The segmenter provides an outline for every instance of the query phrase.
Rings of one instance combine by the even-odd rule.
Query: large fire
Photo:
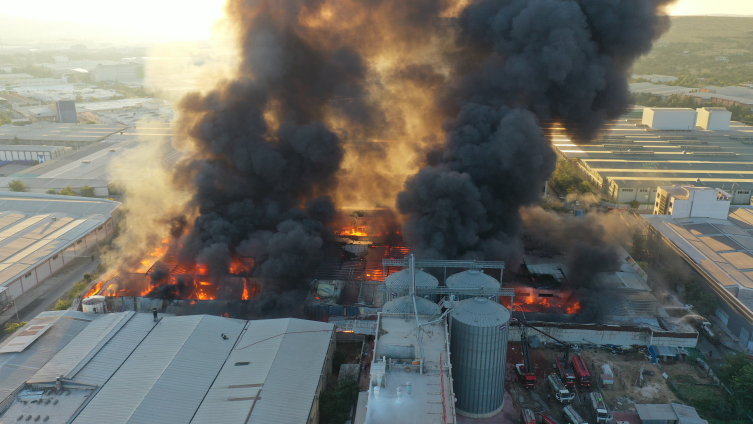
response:
[[[537,313],[535,312],[550,313],[579,314],[583,308],[575,294],[569,291],[545,291],[532,288],[527,288],[515,287],[514,307],[516,311],[522,309],[523,312]],[[503,304],[509,305],[509,299],[503,297],[501,300]]]
[[[234,258],[229,265],[228,275],[220,277],[210,276],[208,265],[202,264],[189,264],[179,263],[175,257],[168,254],[169,239],[164,239],[160,246],[156,248],[130,272],[110,272],[102,276],[86,294],[86,297],[96,294],[113,297],[146,297],[178,299],[212,300],[216,299],[229,300],[237,299],[248,300],[260,292],[259,285],[252,283],[248,277],[255,263],[252,258]]]

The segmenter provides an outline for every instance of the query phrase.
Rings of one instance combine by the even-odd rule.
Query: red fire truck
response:
[[[589,387],[591,384],[591,378],[590,374],[582,357],[580,354],[572,354],[571,366],[575,374],[577,382],[580,386]]]
[[[524,363],[520,364],[515,364],[515,367],[521,382],[525,388],[531,389],[535,388],[537,380],[535,373],[533,371],[529,351],[528,341],[526,333],[525,326],[521,323],[520,327],[521,329],[521,337],[522,351]]]
[[[566,348],[565,356],[557,356],[556,360],[556,364],[558,372],[560,378],[567,388],[575,388],[575,375],[572,369],[568,368],[568,360],[569,348]]]

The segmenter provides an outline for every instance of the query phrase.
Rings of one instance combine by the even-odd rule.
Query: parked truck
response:
[[[561,403],[565,404],[569,404],[573,400],[575,396],[574,392],[570,392],[562,382],[559,377],[555,374],[550,374],[547,378],[552,395]]]
[[[572,354],[571,365],[573,371],[575,375],[576,380],[580,386],[590,387],[591,383],[591,377],[585,362],[580,354]]]
[[[576,379],[575,378],[575,374],[568,364],[569,346],[566,351],[564,356],[556,356],[556,367],[558,371],[560,379],[564,382],[565,386],[569,388],[574,388]]]
[[[528,409],[524,409],[522,410],[523,414],[523,423],[526,424],[537,424],[535,416],[532,410]]]
[[[608,410],[601,394],[597,392],[591,392],[590,395],[592,410],[595,417],[597,423],[605,423],[609,422],[610,418]]]
[[[547,412],[541,412],[539,413],[540,419],[542,424],[560,424],[560,422],[555,419],[551,413]]]
[[[697,326],[698,331],[705,337],[714,345],[718,345],[721,343],[721,339],[719,335],[712,330],[712,324],[705,319],[701,318],[698,323]]]
[[[588,422],[582,418],[575,410],[571,405],[566,405],[563,409],[567,424],[588,424]]]

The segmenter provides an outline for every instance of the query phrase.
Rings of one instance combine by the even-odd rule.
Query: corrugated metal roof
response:
[[[35,383],[54,382],[57,377],[62,376],[70,378],[69,374],[83,362],[87,362],[134,314],[133,312],[105,314],[88,326],[77,335],[73,342],[67,345],[33,376],[29,379],[28,383]]]
[[[677,416],[672,408],[669,404],[635,404],[636,411],[642,420],[677,420]]]
[[[111,217],[112,213],[121,203],[97,199],[23,193],[6,193],[0,195],[0,224],[0,285],[7,284],[28,272],[48,258],[57,254],[74,242],[102,225]]]
[[[472,326],[487,327],[498,326],[506,324],[510,318],[510,314],[507,309],[499,304],[484,298],[472,298],[461,301],[451,314],[453,319]]]
[[[22,352],[0,354],[0,402],[4,401],[12,392],[20,387],[53,357],[59,351],[64,347],[97,316],[73,311],[49,311],[40,314],[29,322],[27,326],[52,323],[51,327],[42,335]],[[10,343],[15,339],[11,337],[0,346]]]
[[[491,289],[499,289],[501,285],[496,279],[486,274],[479,270],[469,270],[454,274],[447,278],[446,283],[448,287],[486,288]]]
[[[102,347],[80,370],[74,369],[68,377],[79,383],[100,386],[105,384],[125,361],[153,328],[155,324],[151,314],[137,313],[128,320]]]
[[[142,423],[149,422],[172,423],[186,423],[190,420],[218,372],[244,325],[244,321],[208,316],[186,316],[182,317],[166,317],[161,320],[83,410],[73,423]],[[228,335],[228,340],[222,340],[221,333]],[[216,342],[207,341],[216,338]]]
[[[334,328],[333,324],[287,318],[273,320],[249,321],[245,330],[216,379],[191,423],[244,422],[248,416],[248,423],[305,423],[309,415]]]
[[[382,312],[387,313],[394,313],[399,314],[410,313],[414,313],[413,302],[411,296],[404,296],[392,300],[385,303],[382,308]],[[416,297],[416,304],[419,315],[436,315],[441,313],[441,309],[439,305],[426,299],[420,297]]]

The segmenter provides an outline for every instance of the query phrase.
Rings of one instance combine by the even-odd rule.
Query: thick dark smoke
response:
[[[422,257],[455,258],[465,257],[514,260],[520,256],[520,207],[535,203],[545,182],[555,167],[555,156],[539,125],[541,121],[561,123],[573,137],[589,140],[596,134],[607,120],[618,117],[628,105],[627,72],[635,59],[650,50],[652,42],[668,28],[668,18],[659,14],[668,0],[478,0],[470,3],[461,13],[459,21],[461,32],[460,43],[468,54],[456,71],[460,76],[443,95],[443,107],[450,116],[458,116],[445,124],[446,137],[442,151],[428,154],[428,165],[408,180],[397,201],[398,210],[409,215],[404,227],[405,240]]]
[[[620,220],[613,215],[600,214],[596,212],[580,217],[547,212],[538,207],[522,208],[523,227],[522,238],[527,250],[534,254],[544,256],[563,255],[566,261],[568,283],[572,286],[589,289],[597,273],[618,271],[621,264],[617,244],[619,239],[625,237],[618,230],[618,224],[609,220],[611,218]],[[607,231],[607,227],[614,229],[612,235]]]
[[[294,1],[275,3],[234,1],[228,5],[242,38],[242,62],[236,79],[224,83],[204,96],[197,93],[186,96],[180,104],[182,114],[179,127],[185,137],[193,142],[197,153],[180,164],[175,174],[177,185],[195,190],[193,202],[199,213],[189,234],[183,237],[179,260],[207,264],[212,275],[226,274],[232,256],[240,250],[255,257],[257,275],[272,277],[297,277],[307,270],[326,237],[324,224],[334,217],[334,206],[327,194],[333,186],[344,152],[340,138],[322,122],[328,110],[344,119],[369,126],[380,119],[380,115],[365,99],[363,91],[365,66],[359,54],[346,46],[331,48],[320,47],[301,36],[289,15],[295,16],[295,7],[303,7]],[[338,103],[328,103],[338,96],[348,96],[347,107],[338,108]],[[176,220],[175,231],[181,231],[181,222]]]

